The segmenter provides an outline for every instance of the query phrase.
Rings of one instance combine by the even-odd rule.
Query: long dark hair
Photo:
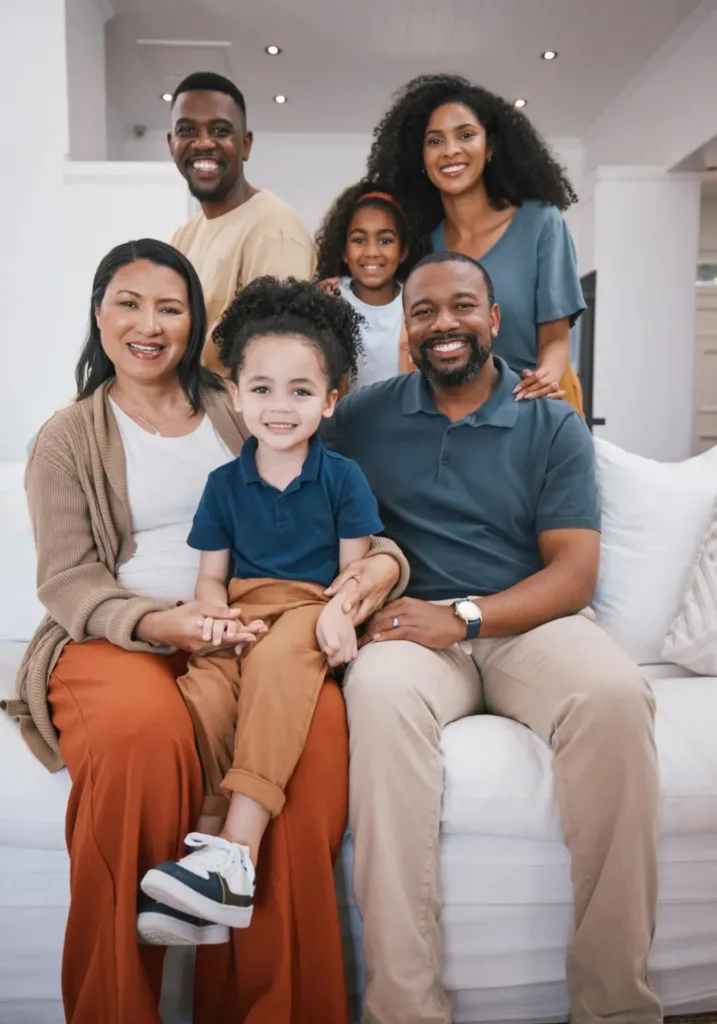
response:
[[[426,127],[433,111],[446,103],[459,103],[471,109],[485,130],[493,154],[484,171],[483,180],[490,203],[496,209],[520,205],[526,200],[533,199],[563,210],[578,200],[571,183],[527,117],[502,98],[460,76],[440,74],[416,77],[396,93],[392,106],[374,130],[374,139],[368,160],[367,177],[373,181],[379,181],[394,194],[406,209],[419,217],[422,233],[429,234],[444,216],[440,193],[424,172],[423,144]]]
[[[115,367],[103,349],[95,309],[101,304],[107,288],[119,269],[139,260],[146,260],[156,265],[166,267],[176,272],[184,281],[187,288],[191,328],[186,350],[177,368],[179,382],[194,412],[201,410],[201,388],[218,388],[222,385],[217,377],[200,365],[206,334],[206,313],[203,292],[196,271],[184,255],[167,243],[153,239],[145,238],[120,244],[111,250],[101,261],[95,273],[92,289],[88,335],[77,365],[75,375],[78,401],[89,397],[103,384],[115,375]]]

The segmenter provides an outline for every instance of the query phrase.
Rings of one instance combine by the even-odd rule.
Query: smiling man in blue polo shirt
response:
[[[520,721],[552,745],[555,783],[574,884],[574,930],[566,965],[573,1023],[660,1024],[661,1005],[646,981],[646,964],[654,925],[657,887],[658,782],[651,692],[632,661],[601,631],[588,610],[598,573],[600,516],[591,437],[577,413],[562,401],[514,399],[518,377],[490,351],[501,320],[487,273],[471,258],[442,252],[423,259],[405,284],[404,303],[410,350],[419,371],[352,394],[340,403],[331,425],[331,445],[360,464],[378,500],[386,533],[401,546],[411,564],[411,581],[405,597],[387,606],[368,623],[369,642],[346,672],[345,691],[351,734],[351,825],[355,847],[354,890],[363,919],[367,975],[364,1024],[450,1024],[450,1009],[442,984],[439,872],[439,832],[443,779],[439,734],[447,723],[481,710]]]

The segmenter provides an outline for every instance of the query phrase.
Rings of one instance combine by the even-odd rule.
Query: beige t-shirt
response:
[[[202,362],[210,369],[225,376],[225,371],[219,359],[217,347],[211,338],[212,331],[236,292],[258,277],[271,275],[281,279],[291,276],[301,279],[312,279],[315,269],[315,252],[313,243],[299,215],[285,202],[268,190],[258,192],[242,205],[220,217],[209,220],[201,213],[179,228],[171,243],[188,258],[197,271],[203,288],[207,310],[208,333]]]

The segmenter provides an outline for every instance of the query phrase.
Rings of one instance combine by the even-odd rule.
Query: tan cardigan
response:
[[[53,772],[63,767],[56,732],[52,724],[47,697],[48,681],[66,643],[102,637],[125,650],[157,653],[160,649],[133,638],[138,622],[149,612],[166,609],[167,605],[131,593],[118,585],[115,576],[118,567],[129,560],[134,551],[130,510],[128,504],[124,450],[104,385],[94,395],[58,412],[40,431],[28,461],[25,483],[38,554],[37,566],[38,596],[48,612],[30,643],[16,679],[18,699],[0,703],[20,723],[22,735],[38,758]],[[228,392],[207,390],[202,397],[206,412],[220,437],[235,456],[248,434],[240,416],[233,409]],[[390,552],[401,564],[401,577],[391,597],[400,595],[408,581],[408,564],[394,543],[384,538],[373,538],[371,553]]]

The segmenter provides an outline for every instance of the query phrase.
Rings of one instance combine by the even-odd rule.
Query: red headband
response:
[[[403,210],[401,206],[393,196],[385,192],[375,191],[362,194],[359,198],[359,202],[369,199],[380,199],[394,206],[403,215]]]

